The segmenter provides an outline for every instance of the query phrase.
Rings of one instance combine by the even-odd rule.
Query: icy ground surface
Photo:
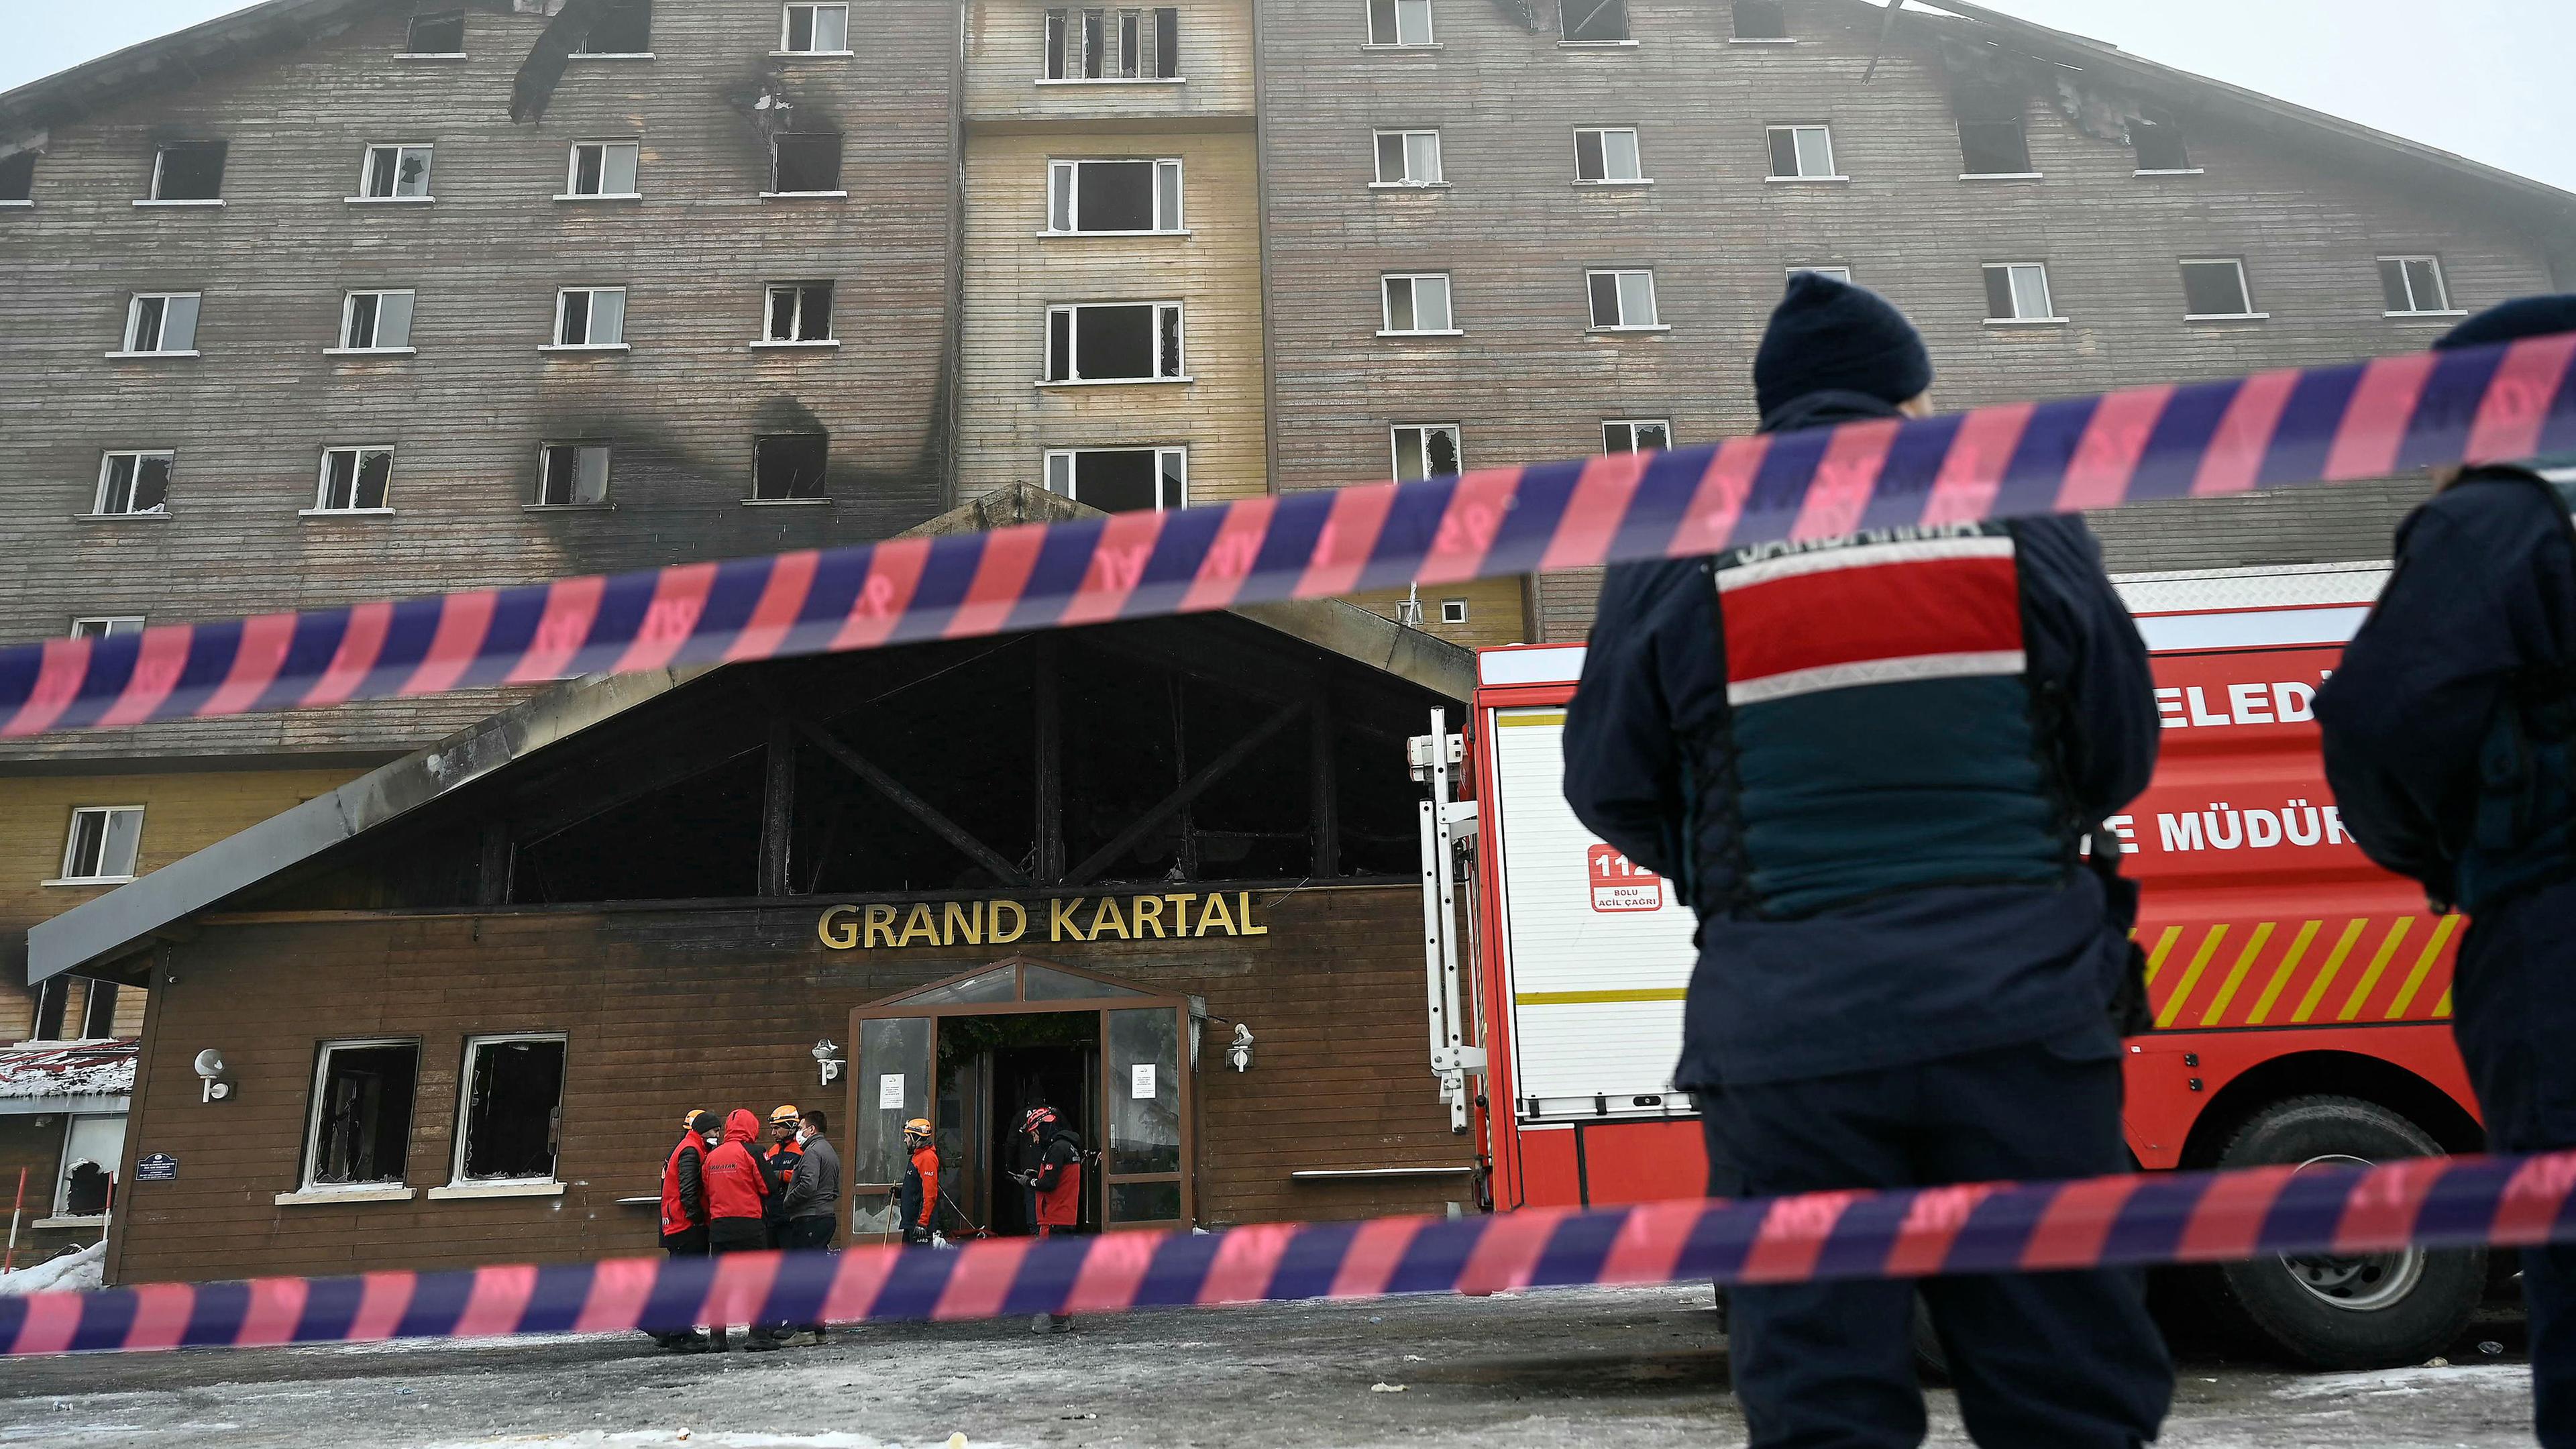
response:
[[[214,1449],[363,1445],[402,1449],[941,1449],[962,1433],[971,1446],[1174,1446],[1471,1449],[1537,1445],[1734,1449],[1745,1443],[1707,1290],[1568,1290],[1497,1298],[1269,1306],[1085,1320],[1064,1336],[1035,1336],[1020,1322],[843,1329],[825,1346],[754,1355],[667,1357],[639,1337],[555,1337],[486,1344],[416,1344],[87,1357],[0,1363],[0,1445]],[[2471,1363],[2482,1329],[2462,1349],[2460,1366],[2303,1376],[2268,1366],[2188,1357],[2162,1449],[2444,1449],[2528,1446],[2528,1378],[2518,1348]],[[1934,1444],[1964,1445],[1950,1396],[1933,1394]]]

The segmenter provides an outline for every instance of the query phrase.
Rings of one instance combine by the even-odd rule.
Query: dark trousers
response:
[[[702,1225],[662,1235],[661,1243],[669,1259],[702,1258],[708,1255],[708,1230]],[[695,1328],[669,1333],[647,1332],[658,1342],[668,1346],[685,1343],[698,1337]]]
[[[1735,1385],[1754,1449],[1871,1449],[1920,1445],[1927,1425],[1909,1343],[1912,1303],[1919,1288],[1935,1318],[1971,1438],[1987,1449],[2127,1449],[2153,1439],[2170,1401],[2174,1373],[2163,1340],[2146,1312],[2139,1274],[2107,1271],[1731,1286],[1729,1338]],[[2128,1170],[2120,1126],[2122,1083],[2117,1059],[2069,1061],[2038,1045],[1989,1051],[1907,1067],[1780,1083],[1729,1086],[1706,1102],[1711,1162],[1726,1163],[1752,1195],[2091,1176]]]
[[[709,1230],[712,1255],[719,1257],[734,1253],[765,1251],[770,1247],[765,1220],[753,1218],[719,1218],[712,1221]],[[763,1342],[774,1335],[771,1326],[753,1322],[749,1327],[749,1336],[755,1342]],[[727,1324],[713,1325],[713,1338],[721,1345],[727,1340]]]

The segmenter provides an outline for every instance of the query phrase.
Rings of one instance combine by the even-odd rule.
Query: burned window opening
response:
[[[1954,92],[1954,107],[1961,147],[1963,173],[1969,175],[2026,175],[2034,170],[2028,150],[2025,117],[2026,99],[2022,91],[1995,85],[1963,84]]]
[[[1049,309],[1045,380],[1051,382],[1179,380],[1182,376],[1182,305],[1175,302],[1068,305]]]
[[[92,513],[99,516],[165,513],[175,456],[172,450],[118,451],[103,455],[101,475]]]
[[[31,149],[0,157],[0,202],[30,202],[38,152]]]
[[[419,1048],[414,1042],[325,1043],[320,1050],[304,1180],[305,1187],[401,1182],[405,1179],[408,1142],[413,1117]]]
[[[115,1037],[115,1023],[120,987],[116,982],[92,978],[87,984],[82,1014],[81,1037],[86,1040],[105,1040]]]
[[[468,1042],[467,1095],[456,1158],[456,1182],[554,1180],[567,1048],[563,1038],[474,1039]]]
[[[1186,506],[1186,448],[1162,448],[1051,449],[1046,457],[1046,481],[1048,490],[1108,512],[1174,509]]]
[[[834,132],[782,133],[773,138],[773,165],[772,190],[779,194],[806,194],[834,192],[840,188],[842,136]]]
[[[574,54],[589,56],[620,55],[642,55],[651,53],[652,0],[599,0],[595,15]]]
[[[228,143],[219,140],[163,143],[156,152],[151,199],[161,201],[207,201],[220,200]]]
[[[2136,154],[2136,169],[2143,171],[2163,171],[2178,172],[2193,169],[2188,151],[2178,126],[2170,116],[2152,113],[2131,118],[2128,127],[2129,137]]]
[[[1627,42],[1633,39],[1625,0],[1562,0],[1563,36],[1568,41],[1602,43]]]
[[[1741,40],[1776,40],[1789,38],[1783,5],[1777,0],[1734,0],[1732,8],[1732,37]]]
[[[73,977],[57,975],[42,982],[39,986],[28,1041],[63,1041],[70,987]]]
[[[772,283],[767,292],[768,302],[765,340],[777,342],[830,340],[833,336],[832,323],[833,283],[824,282]]]
[[[540,506],[595,506],[607,503],[611,449],[604,443],[552,443],[542,446],[538,493],[535,502]]]
[[[388,507],[389,481],[393,450],[388,447],[348,447],[330,449],[325,453],[315,509],[317,513],[382,510]]]
[[[465,49],[466,14],[459,11],[416,14],[408,24],[404,52],[413,55],[462,55]]]
[[[762,436],[755,441],[752,499],[763,501],[827,498],[828,433],[796,433]]]

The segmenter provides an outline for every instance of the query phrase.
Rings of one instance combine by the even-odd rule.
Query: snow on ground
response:
[[[33,1266],[0,1273],[0,1295],[15,1295],[49,1291],[78,1291],[102,1287],[105,1245],[103,1241]]]
[[[2306,1377],[2271,1391],[2274,1398],[2292,1400],[2391,1395],[2414,1395],[2463,1387],[2527,1388],[2531,1372],[2526,1364],[2423,1365],[2376,1371],[2329,1374]]]
[[[481,1439],[425,1447],[429,1449],[494,1449],[500,1445],[525,1446],[535,1449],[905,1449],[904,1445],[853,1434],[829,1433],[809,1436],[696,1430],[684,1428],[666,1431],[610,1432],[593,1430],[567,1434],[512,1435],[504,1439]],[[971,1444],[960,1435],[944,1443],[924,1443],[920,1449],[1002,1449],[992,1444]]]

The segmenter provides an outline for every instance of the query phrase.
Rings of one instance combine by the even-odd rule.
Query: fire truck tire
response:
[[[2455,1342],[2482,1302],[2486,1278],[2485,1253],[2469,1250],[2294,1259],[2279,1256],[2223,1265],[2205,1280],[2219,1306],[2272,1347],[2306,1367],[2337,1370],[2372,1369],[2419,1363]],[[2384,1106],[2349,1096],[2316,1095],[2288,1099],[2260,1109],[2234,1134],[2213,1165],[2222,1169],[2281,1164],[2376,1162],[2441,1154],[2443,1148],[2416,1124]]]

